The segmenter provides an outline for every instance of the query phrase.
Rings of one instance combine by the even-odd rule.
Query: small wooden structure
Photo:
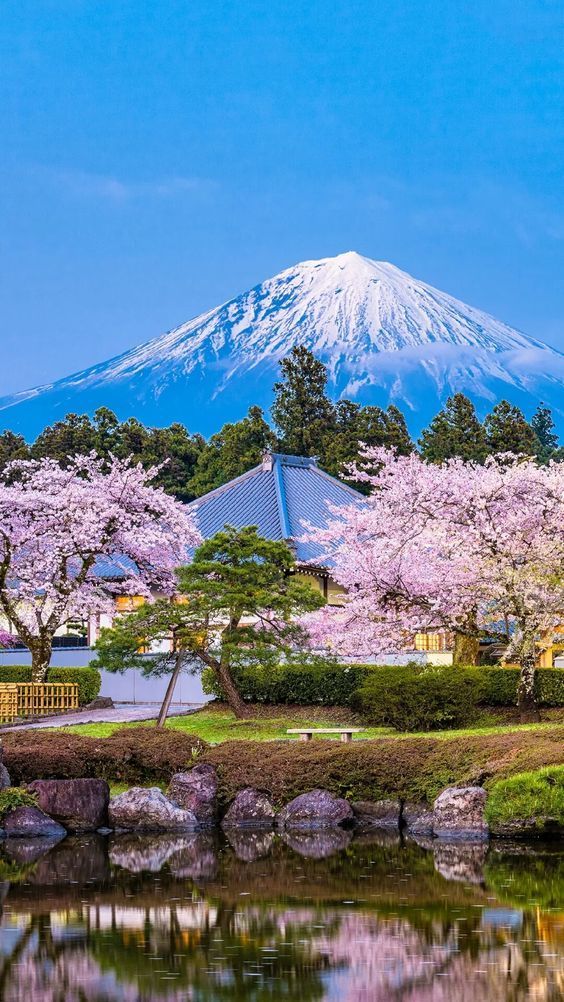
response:
[[[334,733],[340,735],[342,743],[349,743],[352,739],[353,734],[360,732],[363,728],[349,727],[351,728],[296,728],[287,730],[287,734],[298,734],[301,741],[310,741],[314,735],[327,733],[330,734]]]
[[[37,716],[55,714],[78,708],[78,683],[0,683],[0,723],[10,723],[17,717]]]

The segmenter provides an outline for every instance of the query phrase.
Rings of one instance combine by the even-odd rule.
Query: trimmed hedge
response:
[[[258,667],[237,668],[234,672],[234,677],[244,700],[251,703],[341,706],[350,706],[355,704],[355,692],[377,673],[404,671],[406,667],[413,671],[421,671],[422,666],[412,662],[409,666],[384,666],[360,664],[323,666],[318,663],[313,665],[303,664],[289,666],[282,664],[273,669]],[[491,706],[512,706],[516,704],[519,673],[518,668],[491,667],[482,666],[456,670],[477,673],[480,683],[479,704]],[[541,706],[564,706],[564,669],[549,668],[537,670],[537,697]],[[202,674],[204,692],[219,699],[223,697],[212,670],[206,669]],[[452,666],[432,668],[436,673],[444,673],[445,683],[454,671]]]
[[[353,696],[353,706],[361,712],[366,722],[375,725],[391,726],[400,731],[425,731],[464,726],[475,718],[482,689],[480,669],[457,668],[451,667],[447,670],[437,667],[425,666],[418,669],[412,666],[398,666],[393,669],[384,669],[372,672]]]
[[[350,800],[375,800],[389,798],[431,803],[445,787],[457,784],[487,785],[511,775],[563,763],[562,727],[546,727],[530,733],[517,731],[500,734],[437,738],[391,738],[356,741],[346,744],[336,741],[295,742],[290,747],[287,741],[240,741],[226,742],[204,751],[201,761],[214,765],[218,771],[220,800],[226,806],[239,790],[248,786],[264,790],[276,805],[282,805],[298,795],[320,787]]]
[[[8,731],[3,736],[3,760],[14,784],[23,785],[36,779],[101,778],[111,782],[123,782],[132,784],[168,781],[173,774],[191,765],[208,745],[196,736],[171,730],[164,730],[146,727],[122,728],[105,738],[97,738],[73,733],[38,730],[34,731]]]
[[[79,705],[84,705],[92,701],[99,693],[101,686],[101,676],[97,669],[89,666],[75,667],[49,667],[47,675],[47,682],[58,683],[78,683],[78,693]],[[13,665],[1,665],[0,670],[0,682],[4,683],[15,682],[31,682],[31,666]]]

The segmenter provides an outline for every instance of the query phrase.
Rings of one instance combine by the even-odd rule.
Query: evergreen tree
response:
[[[271,409],[273,420],[280,433],[281,449],[287,453],[305,456],[322,455],[327,437],[334,431],[335,415],[334,407],[326,392],[328,375],[326,367],[304,346],[296,346],[280,363],[283,379],[274,384],[275,399]]]
[[[97,449],[98,442],[94,425],[88,416],[84,414],[69,413],[63,419],[44,429],[31,446],[31,456],[35,459],[49,458],[57,461],[65,466],[70,457],[80,454],[84,455]]]
[[[404,417],[400,410],[392,405],[385,410],[376,406],[362,406],[345,398],[335,404],[335,431],[325,439],[323,451],[320,458],[322,467],[334,476],[343,476],[345,466],[359,459],[360,443],[370,446],[383,446],[396,449],[399,454],[405,455],[413,451],[413,445],[408,432]]]
[[[540,463],[547,463],[551,458],[556,458],[560,459],[560,453],[563,451],[559,449],[558,435],[555,432],[555,425],[550,408],[549,408],[541,402],[538,406],[531,420],[531,426],[538,440],[537,457]]]
[[[447,399],[445,407],[433,418],[428,428],[424,430],[419,441],[422,458],[430,462],[441,463],[450,458],[458,457],[466,461],[483,462],[488,452],[485,431],[476,414],[474,406],[470,399],[460,392]]]
[[[497,404],[486,418],[484,424],[489,454],[508,452],[533,456],[537,454],[539,443],[533,428],[527,422],[521,410],[507,401],[503,400]]]
[[[275,448],[276,438],[264,418],[261,408],[253,405],[245,418],[238,422],[225,424],[220,432],[213,435],[198,456],[193,475],[189,483],[189,488],[193,496],[198,497],[240,475],[259,463],[265,450]]]
[[[30,452],[29,447],[22,436],[8,430],[0,435],[0,472],[7,463],[13,460],[26,459],[30,459]]]

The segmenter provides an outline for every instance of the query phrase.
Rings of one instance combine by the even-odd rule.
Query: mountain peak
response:
[[[393,401],[417,414],[419,427],[453,390],[465,392],[484,404],[504,395],[528,407],[536,395],[559,408],[564,384],[564,356],[508,325],[416,279],[389,262],[373,260],[352,250],[331,257],[297,263],[218,307],[115,358],[50,384],[0,400],[4,426],[32,433],[69,411],[91,411],[102,404],[113,407],[121,418],[133,414],[158,426],[179,419],[194,431],[213,432],[225,421],[241,417],[252,402],[268,408],[279,361],[296,345],[305,345],[328,366],[331,393],[381,405]]]

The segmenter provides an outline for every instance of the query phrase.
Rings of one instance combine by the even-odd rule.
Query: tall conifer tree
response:
[[[274,384],[275,399],[271,409],[273,419],[280,433],[281,447],[287,453],[306,456],[318,455],[323,452],[324,439],[333,431],[335,424],[335,414],[334,407],[326,392],[328,375],[326,367],[304,346],[297,346],[279,363],[283,378]]]
[[[488,451],[484,429],[478,418],[472,401],[462,393],[457,393],[448,399],[445,406],[433,419],[428,428],[424,430],[419,441],[422,457],[429,462],[440,463],[452,458],[458,457],[466,461],[484,462]]]
[[[505,400],[501,400],[486,418],[484,423],[489,453],[494,454],[508,452],[533,456],[537,454],[538,448],[538,440],[533,429],[526,420],[522,412],[519,408]]]

